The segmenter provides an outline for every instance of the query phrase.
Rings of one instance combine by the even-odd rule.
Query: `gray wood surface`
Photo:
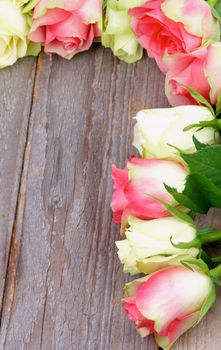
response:
[[[8,260],[15,215],[17,206],[19,185],[21,177],[24,151],[31,107],[32,103],[32,96],[36,62],[32,59],[26,59],[10,69],[1,70],[0,73],[0,160],[0,243],[0,303],[2,303],[2,299],[5,283],[5,278]]]
[[[112,191],[111,168],[112,163],[123,166],[126,158],[134,151],[131,146],[133,117],[139,109],[167,106],[164,90],[164,79],[153,61],[146,58],[134,65],[128,65],[115,59],[109,51],[95,46],[90,52],[81,54],[69,62],[53,56],[53,60],[42,54],[38,60],[28,59],[19,62],[13,67],[0,72],[0,146],[2,151],[0,161],[0,226],[1,230],[0,271],[0,294],[2,302],[1,315],[0,349],[13,350],[55,350],[157,350],[152,338],[141,340],[130,323],[124,316],[120,308],[120,300],[123,294],[123,286],[127,279],[117,258],[114,241],[119,238],[119,227],[111,222],[110,200]],[[221,296],[217,305],[199,326],[181,338],[174,350],[219,350],[221,342],[220,325]],[[212,211],[209,215],[198,219],[199,223],[221,227],[220,212]]]

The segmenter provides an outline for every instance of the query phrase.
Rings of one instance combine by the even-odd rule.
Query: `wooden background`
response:
[[[112,163],[123,166],[128,155],[134,151],[131,146],[132,136],[132,118],[139,109],[167,106],[164,90],[164,79],[153,61],[146,58],[131,66],[115,59],[110,51],[95,46],[90,52],[80,54],[70,61],[53,57],[53,61],[43,54],[37,59],[27,58],[18,62],[15,66],[0,71],[0,248],[0,288],[1,318],[0,349],[11,350],[54,350],[156,350],[152,337],[141,341],[131,324],[124,316],[119,305],[126,279],[117,257],[114,241],[119,238],[119,227],[111,222],[110,200],[112,191],[111,168]],[[177,350],[220,350],[221,346],[221,294],[216,304],[202,323],[192,331],[182,337],[173,349]],[[218,211],[211,211],[209,215],[198,219],[201,224],[221,227]]]

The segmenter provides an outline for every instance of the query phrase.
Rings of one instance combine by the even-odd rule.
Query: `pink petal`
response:
[[[163,72],[167,72],[167,67],[163,61],[164,53],[171,55],[178,52],[189,52],[201,45],[202,38],[192,34],[187,31],[184,26],[184,23],[176,22],[165,15],[161,8],[161,4],[165,1],[153,0],[152,1],[148,1],[141,6],[130,9],[129,13],[132,17],[132,27],[141,45],[146,49],[149,56],[155,58],[160,68]]]
[[[54,32],[55,37],[64,37],[62,38],[69,37],[78,37],[84,39],[82,40],[87,40],[88,34],[91,25],[87,25],[83,23],[82,18],[75,14],[71,14],[65,21],[60,21],[62,22],[50,26],[50,31]]]
[[[121,222],[121,217],[124,209],[127,205],[128,203],[124,193],[124,187],[126,186],[128,179],[128,170],[126,169],[119,169],[115,166],[113,164],[112,171],[112,177],[114,181],[114,187],[115,191],[112,196],[111,207],[114,213],[114,220],[117,224]]]
[[[137,307],[136,304],[136,299],[133,297],[129,297],[122,300],[122,305],[125,312],[128,318],[135,323],[138,332],[142,331],[142,336],[147,336],[153,333],[154,331],[154,321],[146,319],[140,312]]]
[[[136,295],[136,305],[137,307],[144,317],[155,321],[155,330],[161,335],[168,335],[168,331],[173,333],[174,323],[176,319],[185,320],[185,316],[200,310],[200,309],[210,290],[210,281],[207,276],[197,272],[194,272],[182,266],[176,266],[163,269],[154,274],[138,288]]]
[[[176,319],[171,323],[166,332],[161,332],[160,334],[156,334],[156,340],[158,345],[163,348],[170,348],[179,337],[183,334],[189,329],[193,327],[198,321],[199,320],[200,312],[195,312]]]
[[[209,101],[209,97],[210,87],[204,71],[205,63],[207,55],[207,48],[203,47],[188,54],[178,54],[174,55],[169,64],[170,66],[166,78],[166,94],[168,98],[171,105],[174,106],[184,104],[196,104],[197,102],[193,99],[185,88],[178,84],[183,84],[191,87],[202,95]]]

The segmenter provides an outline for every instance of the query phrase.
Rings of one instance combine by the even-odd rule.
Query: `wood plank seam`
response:
[[[44,328],[45,322],[46,311],[48,298],[48,281],[49,275],[50,265],[48,265],[46,273],[46,280],[45,287],[46,289],[45,294],[45,298],[43,308],[42,322],[41,326],[40,339],[40,350],[42,349],[43,343]],[[55,209],[53,212],[53,219],[52,228],[52,232],[54,231],[55,213]],[[50,255],[48,256],[51,256],[51,252],[52,240],[53,237],[51,233],[50,238]]]
[[[15,212],[12,232],[11,239],[9,246],[9,253],[5,279],[3,295],[1,307],[0,322],[0,349],[4,349],[4,345],[7,332],[7,326],[10,320],[11,314],[13,310],[15,305],[16,291],[17,273],[17,269],[19,261],[21,241],[22,235],[22,226],[23,216],[25,205],[26,184],[27,180],[28,172],[28,167],[30,155],[31,146],[30,139],[30,135],[31,124],[33,124],[32,109],[35,92],[35,88],[37,79],[37,75],[39,64],[39,59],[36,60],[32,90],[32,92],[30,108],[26,133],[25,145],[22,160],[22,164],[19,184],[17,201],[16,206]]]

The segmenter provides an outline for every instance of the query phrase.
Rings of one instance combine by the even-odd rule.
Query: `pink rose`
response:
[[[210,86],[208,81],[205,75],[205,71],[204,69],[207,58],[207,47],[203,47],[199,49],[187,54],[180,53],[175,55],[170,58],[169,63],[169,69],[166,76],[165,89],[166,95],[169,101],[172,106],[196,104],[196,100],[191,96],[185,87],[179,86],[182,84],[189,86],[198,92],[202,95],[210,102]]]
[[[173,106],[189,104],[197,104],[196,100],[191,96],[185,87],[179,86],[182,84],[189,86],[206,98],[212,105],[216,104],[221,93],[221,81],[219,78],[221,75],[221,43],[217,42],[207,46],[186,54],[182,53],[176,54],[170,57],[168,61],[168,69],[165,86],[166,94],[171,105]]]
[[[44,43],[45,53],[56,53],[61,56],[68,59],[72,58],[77,53],[83,51],[88,50],[92,44],[94,38],[99,37],[100,33],[98,22],[100,22],[102,17],[102,11],[101,0],[59,0],[55,2],[51,0],[40,0],[34,10],[33,18],[33,22],[30,34],[30,39],[35,42]]]
[[[112,198],[111,206],[114,214],[114,221],[117,223],[122,223],[122,232],[127,225],[128,217],[133,216],[143,219],[150,219],[168,216],[170,215],[159,201],[149,196],[151,195],[161,199],[171,204],[175,204],[175,200],[173,198],[166,190],[164,184],[165,183],[182,190],[184,186],[185,179],[187,175],[187,172],[181,164],[169,160],[151,159],[143,159],[133,157],[127,164],[126,169],[119,169],[113,166],[112,176],[114,181],[114,192]]]
[[[219,41],[220,33],[218,21],[212,15],[210,6],[203,0],[179,0],[174,6],[174,0],[151,0],[146,2],[142,5],[129,10],[129,14],[132,16],[132,27],[141,45],[146,49],[149,56],[155,58],[161,70],[167,72],[167,66],[163,59],[167,56],[180,52],[188,53],[201,46],[215,41]]]
[[[207,53],[207,58],[205,64],[204,70],[210,86],[211,87],[210,94],[210,99],[212,104],[216,104],[217,101],[221,93],[221,42],[218,42],[208,46]]]
[[[154,333],[157,341],[158,345],[164,349],[169,349],[178,338],[180,336],[190,328],[197,324],[205,313],[202,316],[201,311],[207,302],[206,312],[212,306],[215,300],[216,296],[215,288],[209,276],[198,270],[193,271],[182,266],[173,266],[158,271],[150,275],[127,284],[125,289],[128,297],[122,300],[123,307],[129,319],[135,323],[137,331],[144,337]]]

